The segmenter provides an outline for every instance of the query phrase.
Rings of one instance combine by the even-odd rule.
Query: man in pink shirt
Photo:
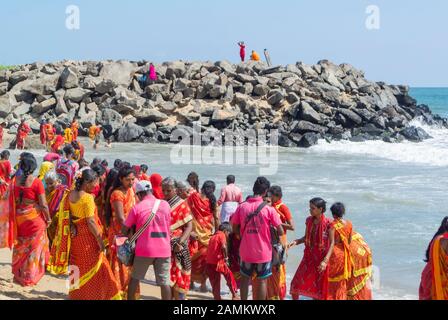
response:
[[[128,290],[128,300],[134,300],[140,281],[144,280],[149,267],[153,264],[157,283],[161,290],[162,300],[171,300],[170,274],[171,258],[170,232],[171,216],[171,210],[167,201],[160,201],[155,216],[149,225],[136,242],[135,255],[130,284]],[[152,187],[150,181],[140,181],[136,186],[136,194],[140,202],[133,207],[128,216],[125,223],[126,227],[123,228],[123,233],[128,234],[134,225],[137,231],[144,225],[150,216],[157,200],[152,194]]]
[[[221,223],[229,222],[231,217],[236,210],[238,205],[243,202],[242,192],[235,184],[235,176],[229,175],[227,178],[227,185],[221,191],[221,195],[217,203],[220,207],[222,204],[221,213]]]
[[[231,219],[234,231],[239,234],[241,239],[240,250],[241,263],[240,264],[240,272],[242,276],[241,283],[241,300],[247,300],[248,296],[248,289],[251,278],[255,272],[259,281],[259,285],[254,292],[254,300],[266,300],[267,294],[267,280],[272,274],[272,251],[271,234],[270,230],[272,225],[276,229],[279,235],[283,235],[282,223],[279,216],[273,207],[268,206],[263,201],[270,187],[270,182],[264,177],[259,177],[256,181],[253,188],[254,195],[248,199],[238,207]]]

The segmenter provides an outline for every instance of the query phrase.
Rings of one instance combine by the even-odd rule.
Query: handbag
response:
[[[116,237],[115,242],[117,250],[117,257],[120,262],[124,265],[129,267],[133,265],[135,254],[135,244],[138,239],[148,227],[154,218],[161,202],[160,200],[156,200],[149,217],[143,226],[129,239],[123,241],[123,237]]]

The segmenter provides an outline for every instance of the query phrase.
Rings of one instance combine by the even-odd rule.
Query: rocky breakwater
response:
[[[139,83],[140,76],[148,72],[149,62],[112,61],[92,62],[65,61],[47,64],[37,63],[19,66],[14,69],[0,71],[0,120],[8,123],[9,133],[15,133],[21,117],[27,119],[34,133],[39,133],[39,121],[43,117],[60,124],[67,124],[76,117],[81,125],[81,134],[85,135],[92,124],[111,125],[115,142],[172,143],[179,142],[172,138],[172,131],[179,129],[192,134],[193,123],[200,123],[200,130],[214,136],[223,137],[225,129],[230,129],[243,139],[235,139],[235,144],[244,144],[246,130],[277,129],[279,133],[278,144],[285,147],[311,147],[320,139],[357,141],[378,140],[395,143],[405,140],[419,142],[430,137],[425,131],[410,124],[413,119],[419,118],[423,123],[448,127],[447,120],[432,114],[427,106],[418,104],[409,94],[407,86],[386,84],[366,80],[363,72],[348,64],[336,65],[326,59],[311,66],[300,62],[285,66],[268,67],[265,63],[251,62],[235,65],[226,61],[210,62],[190,62],[176,61],[155,65],[159,79],[152,83]]]

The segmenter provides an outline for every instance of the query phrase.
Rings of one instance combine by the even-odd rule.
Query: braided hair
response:
[[[76,179],[75,186],[75,190],[79,192],[80,190],[81,192],[82,187],[85,183],[89,183],[94,181],[94,180],[98,178],[98,176],[96,172],[91,169],[87,169],[82,172],[81,176]]]
[[[23,189],[21,188],[25,187],[26,182],[28,177],[34,173],[34,172],[37,168],[37,164],[36,160],[32,154],[28,154],[20,160],[19,167],[22,172],[22,174],[20,178],[20,187],[19,200],[20,204],[21,203],[23,199]]]
[[[216,187],[215,183],[212,181],[206,181],[203,185],[201,191],[209,200],[210,202],[210,208],[213,213],[216,209],[217,205],[217,200],[214,194]]]
[[[439,236],[443,234],[448,232],[448,216],[444,218],[441,224],[441,225],[431,241],[426,251],[426,260],[423,261],[425,262],[429,262],[430,258],[430,255],[431,247],[435,239]]]

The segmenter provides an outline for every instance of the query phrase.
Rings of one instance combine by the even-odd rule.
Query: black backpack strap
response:
[[[247,216],[245,220],[245,227],[242,233],[241,234],[241,241],[245,233],[245,231],[249,222],[262,211],[265,206],[267,206],[267,204],[268,203],[264,202],[259,205],[259,206],[255,211]]]

